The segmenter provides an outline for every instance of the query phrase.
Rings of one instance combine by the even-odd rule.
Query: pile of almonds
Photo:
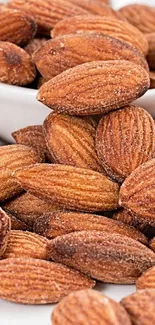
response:
[[[155,8],[142,5],[130,5],[115,11],[108,5],[108,1],[98,0],[11,0],[8,4],[0,6],[0,81],[21,86],[40,87],[37,99],[53,110],[41,125],[30,126],[16,131],[12,134],[16,144],[0,146],[0,298],[23,304],[46,304],[59,302],[52,315],[52,325],[153,325],[155,321],[154,309],[155,305],[155,123],[151,116],[142,108],[133,105],[133,101],[142,96],[149,88],[155,86]],[[97,281],[116,284],[136,284],[137,292],[125,298],[119,303],[92,289]]]

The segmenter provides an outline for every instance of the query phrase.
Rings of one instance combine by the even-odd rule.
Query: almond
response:
[[[21,230],[25,231],[28,230],[26,231],[30,230],[30,227],[25,223],[19,219],[17,217],[6,210],[5,210],[11,221],[11,230]]]
[[[155,199],[154,195],[155,179],[155,159],[152,159],[140,166],[128,176],[122,185],[120,191],[119,204],[130,212],[135,213],[139,217],[149,219],[151,223],[155,221]]]
[[[154,24],[155,18],[155,8],[142,4],[132,4],[121,8],[119,11],[129,22],[130,23],[136,27],[144,33],[148,33],[155,32],[155,22]]]
[[[95,286],[95,281],[88,278],[82,274],[74,270],[63,265],[42,260],[27,258],[9,258],[4,260],[0,261],[0,298],[3,299],[18,303],[27,304],[46,304],[53,303],[57,302],[70,293],[74,291],[82,289],[91,288]]]
[[[55,307],[51,317],[53,325],[69,325],[67,324],[74,325],[75,323],[75,318],[77,324],[90,324],[94,321],[94,324],[103,325],[131,325],[130,320],[124,308],[120,304],[98,292],[93,290],[82,290],[70,294],[69,296],[65,298]]]
[[[22,49],[16,45],[8,42],[4,42],[0,41],[0,64],[1,68],[0,73],[0,82],[16,85],[23,86],[29,84],[35,79],[36,75],[36,71],[35,66],[30,56]]]
[[[88,32],[98,32],[108,36],[110,36],[128,43],[136,48],[145,55],[147,54],[148,50],[148,43],[145,36],[141,33],[138,29],[127,22],[116,19],[109,17],[103,17],[94,15],[88,15],[86,16],[77,16],[65,19],[56,24],[52,32],[52,37],[62,36],[62,35],[79,33]]]
[[[23,46],[27,44],[35,35],[37,30],[37,26],[33,18],[29,16],[24,14],[23,12],[14,10],[7,10],[5,11],[0,11],[0,41],[5,41],[17,44]]]
[[[45,105],[59,113],[66,113],[72,115],[92,115],[104,113],[123,107],[144,94],[150,86],[149,76],[146,70],[132,62],[121,60],[113,60],[109,61],[96,61],[83,64],[63,72],[49,81],[40,88],[37,99]]]
[[[30,258],[45,259],[49,260],[49,255],[47,247],[48,241],[46,238],[30,232],[26,232],[19,230],[11,230],[9,234],[8,243],[7,242],[7,247],[3,255],[3,258],[15,258],[13,257]]]
[[[150,241],[150,245],[149,245],[151,249],[155,252],[155,237]]]
[[[0,258],[3,255],[6,249],[8,241],[9,233],[11,228],[11,224],[10,219],[6,213],[5,212],[5,211],[0,208]]]
[[[14,175],[15,179],[19,181],[22,187],[27,190],[32,194],[42,199],[44,199],[65,209],[85,211],[99,211],[116,209],[118,205],[118,199],[119,185],[113,182],[105,176],[95,171],[88,169],[78,168],[70,166],[64,165],[37,164],[28,168],[24,168],[15,172]]]
[[[40,89],[42,85],[48,81],[49,80],[47,80],[41,76],[40,76],[37,83],[37,89]]]
[[[140,52],[130,45],[122,41],[115,39],[115,38],[98,33],[80,33],[82,34],[65,35],[54,39],[47,42],[34,53],[33,58],[38,70],[45,79],[50,79],[64,71],[80,64],[97,60],[127,60],[132,61],[142,66],[148,71],[148,66],[144,57]]]
[[[149,75],[150,77],[150,89],[154,89],[155,87],[155,71],[150,71]]]
[[[14,215],[18,216],[19,219],[24,222],[31,227],[32,226],[35,219],[40,216],[44,214],[42,213],[50,212],[54,211],[58,209],[58,206],[55,205],[42,200],[28,193],[24,193],[8,201],[3,204],[3,208],[8,211]]]
[[[137,325],[151,325],[155,323],[155,316],[154,312],[155,302],[155,290],[151,289],[153,290],[142,290],[138,292],[128,296],[121,301],[122,306],[125,308],[132,322],[132,324]]]
[[[26,52],[30,55],[34,55],[32,54],[45,44],[48,40],[48,38],[41,37],[39,38],[35,38],[30,41],[27,46],[24,47],[26,48],[24,48]]]
[[[22,189],[19,184],[13,177],[12,179],[12,172],[19,168],[34,164],[40,161],[40,158],[36,151],[32,148],[26,146],[20,145],[6,145],[8,146],[4,146],[0,147],[0,201],[3,201],[14,196],[20,192],[22,191]]]
[[[100,281],[107,283],[133,284],[143,272],[155,264],[155,253],[137,241],[129,237],[109,232],[109,233],[101,231],[82,231],[72,233],[57,237],[49,242],[49,248],[51,259],[57,262],[59,262],[74,268]]]
[[[141,165],[145,162],[153,157],[155,146],[154,140],[155,136],[155,126],[154,121],[150,114],[142,108],[134,106],[128,106],[123,109],[112,112],[106,115],[101,119],[97,128],[96,143],[96,147],[98,156],[103,167],[106,171],[109,176],[115,179],[119,182],[123,182],[123,180],[131,174],[137,167]]]
[[[148,41],[149,47],[148,56],[147,54],[147,59],[150,69],[153,69],[154,71],[155,67],[155,32],[153,33],[146,34],[146,37]]]
[[[50,239],[59,236],[69,233],[77,231],[89,230],[93,230],[109,232],[109,228],[111,233],[118,233],[118,234],[130,237],[143,243],[143,244],[147,244],[148,242],[145,236],[135,229],[126,225],[121,222],[110,219],[104,216],[100,216],[96,215],[80,213],[70,212],[64,212],[56,211],[58,212],[53,212],[45,214],[35,220],[33,228],[34,232],[35,232]]]
[[[83,118],[65,115],[55,113],[51,113],[44,121],[44,133],[48,149],[54,159],[55,162],[66,165],[71,165],[77,167],[86,168],[102,172],[104,171],[100,164],[96,153],[95,144],[96,127],[90,124],[88,120]]]
[[[154,266],[150,268],[147,271],[141,275],[141,277],[139,277],[136,283],[137,290],[150,289],[155,289],[155,266]]]

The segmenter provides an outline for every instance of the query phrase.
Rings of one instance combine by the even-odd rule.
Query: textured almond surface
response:
[[[50,212],[57,210],[58,208],[57,206],[51,203],[49,203],[38,198],[28,193],[24,193],[8,201],[3,204],[4,209],[8,211],[13,214],[17,215],[20,220],[24,222],[30,226],[32,226],[35,219],[43,214],[43,213]]]
[[[50,241],[49,248],[52,260],[68,265],[98,280],[108,283],[133,284],[142,273],[153,265],[155,264],[155,253],[137,241],[125,236],[105,232],[91,231],[82,231],[60,236]]]
[[[49,151],[53,157],[55,162],[66,165],[71,165],[77,167],[86,168],[102,172],[104,171],[99,162],[96,152],[95,143],[96,127],[90,124],[89,120],[83,118],[54,113],[52,113],[44,120],[44,133],[47,145]]]
[[[107,173],[113,178],[120,182],[121,182],[135,170],[139,166],[145,162],[153,157],[155,146],[154,140],[155,136],[155,126],[154,121],[150,114],[148,113],[142,108],[134,106],[128,106],[123,109],[112,112],[106,115],[101,119],[97,128],[96,143],[96,147],[98,156],[103,166]]]
[[[139,277],[136,283],[137,290],[150,289],[155,289],[155,266],[154,266],[150,268],[146,271],[146,272],[142,274],[140,278]]]
[[[154,71],[155,67],[155,32],[153,33],[146,34],[146,37],[148,41],[149,47],[148,55],[147,56],[147,60],[149,64],[151,70],[152,68]]]
[[[145,33],[148,33],[155,32],[155,8],[142,4],[132,4],[121,8],[119,11],[129,22],[140,30]]]
[[[155,305],[155,290],[151,289],[153,290],[142,290],[138,292],[128,296],[121,301],[122,306],[125,308],[132,322],[132,324],[137,325],[151,325],[155,323],[155,315],[154,311]]]
[[[63,72],[49,81],[40,88],[37,99],[47,106],[59,113],[63,112],[73,115],[91,115],[109,112],[110,111],[124,106],[141,96],[146,92],[150,85],[149,76],[146,70],[132,62],[121,60],[116,60],[112,61],[96,61],[83,64]]]
[[[9,234],[8,243],[7,242],[7,247],[3,255],[3,258],[13,258],[17,257],[26,258],[30,258],[45,259],[45,260],[49,259],[49,256],[47,247],[48,241],[46,238],[30,232],[26,232],[19,230],[11,230]]]
[[[67,297],[62,300],[55,308],[52,314],[52,325],[66,325],[70,324],[71,325],[75,324],[75,318],[77,324],[94,325],[122,325],[126,324],[127,325],[131,325],[129,317],[124,309],[120,304],[109,298],[105,296],[99,292],[91,290],[82,290],[84,291],[79,291],[71,294]]]
[[[22,167],[23,167],[34,164],[40,161],[40,158],[36,151],[32,148],[26,146],[20,145],[6,145],[8,146],[4,146],[0,147],[0,201],[3,201],[9,198],[14,196],[20,192],[21,192],[21,188],[20,186],[11,175],[13,171]]]
[[[68,34],[72,34],[86,32],[98,32],[124,41],[131,44],[136,48],[139,49],[142,53],[146,55],[148,51],[148,43],[145,36],[141,33],[138,29],[127,22],[112,18],[108,17],[102,17],[94,15],[88,15],[86,16],[77,16],[65,19],[59,22],[54,28],[52,32],[52,36],[55,37],[64,35]]]
[[[48,39],[47,38],[43,38],[44,37],[40,38],[35,38],[31,40],[25,48],[24,48],[26,52],[30,55],[31,55],[46,43]]]
[[[0,208],[0,256],[2,256],[6,249],[8,241],[9,233],[10,233],[11,225],[10,219],[6,213],[5,212],[5,211]]]
[[[148,67],[144,56],[140,52],[130,45],[124,42],[114,38],[97,33],[82,33],[80,34],[66,35],[56,38],[45,43],[33,56],[37,68],[43,77],[47,79],[50,79],[64,71],[80,64],[97,60],[101,60],[105,61],[110,60],[116,60],[123,59],[135,62],[143,67],[148,71]]]
[[[21,230],[23,231],[30,230],[30,227],[25,223],[19,219],[17,217],[6,210],[5,210],[11,221],[11,230]]]
[[[20,11],[8,10],[4,11],[0,11],[0,41],[5,41],[17,44],[18,45],[24,45],[28,43],[35,35],[37,30],[37,26],[35,22],[32,17],[29,16]]]
[[[95,281],[91,280],[80,273],[63,265],[46,261],[28,258],[27,259],[21,258],[11,258],[0,261],[0,298],[3,299],[18,303],[29,304],[47,304],[57,302],[70,293],[77,290],[91,288],[95,286]]]
[[[132,212],[136,214],[140,217],[152,220],[154,223],[155,217],[155,194],[154,196],[155,190],[155,159],[153,159],[140,166],[134,171],[133,171],[131,175],[127,177],[120,189],[119,204],[123,207]]]
[[[155,250],[155,236],[150,242],[150,247],[154,252]]]
[[[126,225],[121,222],[107,218],[107,217],[88,214],[71,212],[65,213],[67,212],[61,212],[57,212],[49,213],[45,214],[37,219],[34,223],[33,231],[37,233],[50,239],[59,236],[76,231],[89,230],[93,230],[104,231],[109,232],[109,228],[111,233],[116,233],[124,235],[130,237],[143,243],[147,245],[147,240],[145,236],[135,229]]]
[[[36,71],[35,66],[31,58],[28,53],[27,53],[22,49],[16,45],[8,42],[4,42],[0,41],[0,64],[1,68],[0,73],[0,82],[16,85],[25,85],[29,84],[35,79],[36,75]]]
[[[14,173],[14,177],[18,180],[23,188],[27,190],[32,194],[38,197],[46,200],[52,203],[59,205],[60,207],[72,210],[89,211],[99,211],[116,209],[118,205],[118,197],[119,185],[113,182],[105,176],[97,172],[93,171],[89,169],[78,168],[70,166],[62,165],[37,164],[33,167],[25,168]]]

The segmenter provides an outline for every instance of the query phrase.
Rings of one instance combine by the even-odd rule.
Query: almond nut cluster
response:
[[[37,99],[52,110],[42,125],[31,125],[13,132],[12,136],[16,144],[0,146],[0,298],[23,304],[47,304],[59,302],[51,316],[53,325],[153,325],[155,321],[154,311],[155,303],[155,123],[150,113],[132,103],[144,94],[155,81],[154,63],[155,39],[155,8],[142,5],[128,5],[115,12],[105,0],[11,0],[6,5],[0,5],[0,81],[14,85],[39,87]],[[123,299],[118,303],[93,289],[98,281],[115,284],[136,284],[137,292]]]

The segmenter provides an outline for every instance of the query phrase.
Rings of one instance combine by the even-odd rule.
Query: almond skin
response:
[[[153,33],[146,34],[146,37],[149,45],[149,49],[147,57],[146,56],[150,69],[155,70],[155,32]]]
[[[76,232],[57,237],[49,242],[49,248],[51,259],[57,262],[59,262],[72,267],[100,281],[107,283],[134,284],[138,277],[146,270],[155,264],[155,253],[137,241],[125,236],[110,232],[88,231],[83,231],[81,232]]]
[[[52,323],[54,325],[66,325],[70,324],[71,325],[75,324],[75,318],[77,324],[82,324],[89,325],[93,324],[104,325],[131,325],[130,320],[124,308],[120,304],[98,292],[93,290],[83,290],[76,292],[72,293],[67,297],[65,298],[55,307],[51,317]]]
[[[132,4],[121,8],[119,11],[129,22],[130,23],[136,27],[144,33],[148,33],[155,32],[155,8],[142,4]]]
[[[24,48],[27,53],[32,56],[35,51],[36,51],[45,44],[48,40],[48,38],[41,37],[43,38],[35,38],[30,41],[25,48]]]
[[[54,39],[47,42],[34,53],[33,58],[38,70],[45,79],[50,79],[64,71],[75,66],[88,62],[101,60],[105,61],[110,60],[128,60],[140,65],[148,71],[148,66],[146,61],[143,55],[137,50],[132,46],[124,42],[109,36],[103,35],[99,33],[80,33],[82,34],[65,35]]]
[[[11,228],[11,222],[9,217],[5,212],[5,211],[0,208],[0,258],[3,255],[7,247],[8,239]]]
[[[150,85],[149,75],[146,70],[132,62],[121,60],[114,60],[112,61],[96,61],[83,64],[63,72],[49,81],[40,88],[37,98],[38,100],[58,113],[66,113],[70,115],[92,115],[104,113],[120,108],[140,97],[146,92]]]
[[[63,265],[42,260],[27,258],[9,258],[4,260],[0,261],[0,298],[14,302],[24,304],[46,304],[53,303],[57,302],[70,293],[77,290],[91,288],[95,286],[95,281],[88,278],[82,274],[74,270]]]
[[[121,222],[109,219],[104,216],[100,216],[96,215],[80,213],[70,212],[62,212],[58,211],[58,212],[47,213],[40,217],[35,220],[33,228],[34,232],[35,232],[50,239],[59,236],[69,233],[77,231],[89,230],[93,230],[109,232],[109,228],[111,233],[118,233],[118,234],[130,237],[143,243],[143,244],[147,244],[148,242],[146,237],[138,231],[132,227],[126,225]]]
[[[89,120],[83,118],[54,113],[51,113],[45,120],[43,125],[44,129],[44,134],[48,149],[54,159],[56,163],[67,165],[95,170],[99,172],[103,172],[104,171],[99,162],[96,152],[95,143],[96,127],[90,124]]]
[[[35,35],[37,30],[37,26],[33,18],[29,16],[24,14],[23,12],[14,10],[7,10],[5,11],[0,11],[0,41],[5,41],[9,42],[14,43],[17,45],[23,46],[27,44]]]
[[[22,49],[16,45],[8,42],[4,42],[0,41],[0,64],[1,68],[0,73],[0,82],[7,83],[9,84],[23,86],[29,84],[35,79],[36,75],[36,71],[35,66],[31,58],[28,53],[27,53]]]
[[[150,245],[149,245],[151,249],[155,252],[155,237],[150,241]]]
[[[123,109],[112,112],[106,115],[101,119],[97,128],[96,141],[96,147],[98,156],[101,163],[103,167],[106,171],[109,176],[115,179],[119,182],[123,182],[123,180],[131,174],[136,168],[144,163],[153,157],[155,146],[154,140],[155,136],[155,126],[154,121],[150,114],[148,113],[142,108],[134,106],[128,106]]]
[[[47,247],[48,241],[46,238],[30,232],[26,232],[19,230],[11,230],[9,234],[8,243],[7,242],[7,247],[3,255],[3,258],[14,258],[18,257],[25,258],[35,258],[44,260],[48,260],[49,259],[49,255]]]
[[[53,38],[64,35],[69,34],[81,33],[86,32],[96,32],[101,33],[105,35],[110,36],[130,44],[136,48],[145,55],[148,53],[148,43],[145,36],[141,33],[138,29],[127,22],[112,18],[108,17],[102,17],[94,15],[88,15],[86,16],[77,16],[65,19],[56,24],[56,25],[52,31],[52,36]]]
[[[151,289],[153,290],[142,290],[138,292],[128,296],[121,301],[122,306],[125,308],[132,322],[132,324],[137,325],[151,325],[155,323],[155,316],[154,312],[155,302],[155,290]]]
[[[118,199],[119,185],[113,182],[105,176],[97,172],[91,170],[64,165],[37,164],[37,165],[22,169],[15,172],[14,175],[15,179],[19,181],[22,187],[27,190],[32,194],[40,198],[60,206],[61,208],[73,210],[93,212],[97,211],[112,210],[118,208]]]
[[[136,283],[137,290],[150,289],[155,289],[155,266],[154,266],[150,268],[147,271],[141,275],[141,277],[139,277]]]
[[[11,221],[11,230],[16,230],[29,231],[30,229],[30,227],[25,223],[19,219],[17,217],[6,210],[5,211],[9,217]]]
[[[135,214],[139,217],[149,219],[151,223],[155,221],[155,200],[154,196],[155,176],[155,159],[152,159],[140,166],[134,171],[133,171],[131,175],[126,178],[120,189],[119,201],[119,205],[123,207],[129,211]]]

